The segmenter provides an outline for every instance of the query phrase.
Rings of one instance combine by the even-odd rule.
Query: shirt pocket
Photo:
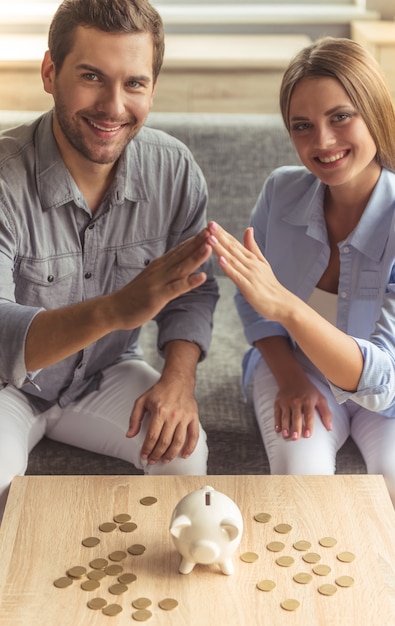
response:
[[[361,271],[359,286],[359,298],[366,300],[376,300],[380,294],[381,286],[381,273],[377,271],[368,270]]]
[[[32,259],[28,258],[22,259],[17,268],[14,276],[15,280],[15,298],[18,303],[33,306],[37,306],[52,309],[67,305],[81,299],[80,289],[78,287],[79,282],[81,283],[78,261],[75,257],[66,256],[57,258],[43,259]]]
[[[165,239],[153,242],[146,242],[143,244],[130,246],[116,250],[115,269],[115,290],[122,288],[132,280],[144,269],[148,266],[150,262],[165,253]]]

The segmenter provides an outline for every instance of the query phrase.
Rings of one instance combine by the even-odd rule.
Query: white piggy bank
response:
[[[187,495],[178,503],[173,512],[170,525],[170,531],[175,545],[182,557],[179,572],[186,575],[192,571],[196,563],[203,564],[209,564],[218,563],[223,573],[230,576],[234,570],[232,559],[233,555],[240,542],[243,530],[243,521],[241,513],[238,507],[232,499],[210,486],[206,486],[201,489]]]

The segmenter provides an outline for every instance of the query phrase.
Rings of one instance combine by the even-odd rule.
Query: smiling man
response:
[[[206,355],[211,337],[212,317],[218,294],[213,276],[206,230],[207,188],[202,174],[188,149],[173,137],[143,126],[152,104],[164,49],[163,24],[156,10],[144,0],[65,0],[56,12],[49,31],[49,47],[42,64],[43,88],[53,96],[54,108],[30,124],[6,131],[0,138],[0,420],[0,492],[3,504],[12,477],[25,471],[30,450],[44,436],[127,460],[147,473],[206,474],[207,438],[200,424],[194,389],[197,363]],[[142,359],[138,341],[140,327],[152,318],[158,323],[158,346],[164,358],[163,372],[157,372]]]

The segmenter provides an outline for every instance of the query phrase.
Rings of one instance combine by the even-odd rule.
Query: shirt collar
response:
[[[43,115],[37,129],[36,140],[37,186],[43,211],[53,209],[72,201],[81,208],[86,209],[86,204],[80,191],[69,171],[65,165],[61,156],[54,137],[52,128],[53,110]],[[135,201],[147,201],[148,195],[142,176],[141,157],[141,150],[138,149],[139,142],[136,137],[129,144],[120,158],[116,177],[110,191],[110,204],[114,205],[122,203],[126,200]]]

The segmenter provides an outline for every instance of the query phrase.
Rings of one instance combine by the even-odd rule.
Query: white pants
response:
[[[271,474],[317,475],[334,474],[336,467],[336,454],[350,434],[360,450],[370,474],[383,474],[392,500],[395,506],[395,419],[390,419],[363,408],[351,401],[339,405],[326,381],[313,369],[307,372],[310,379],[327,399],[333,418],[333,431],[326,431],[317,412],[315,417],[313,435],[309,438],[301,438],[296,441],[283,438],[282,434],[277,434],[274,429],[274,404],[278,389],[276,382],[264,360],[260,359],[254,372],[253,397],[256,416],[268,458]]]
[[[208,452],[205,433],[201,425],[198,443],[190,458],[184,459],[178,457],[168,464],[158,463],[152,466],[140,460],[140,452],[147,428],[147,419],[143,420],[140,432],[132,439],[126,437],[130,416],[135,400],[158,380],[159,373],[143,361],[129,360],[115,365],[104,370],[100,388],[78,401],[61,408],[57,405],[42,413],[37,414],[32,408],[23,393],[13,387],[7,387],[0,392],[0,521],[3,513],[9,485],[14,476],[25,474],[29,453],[43,436],[84,449],[129,461],[137,468],[143,470],[146,474],[189,475],[206,475]]]

